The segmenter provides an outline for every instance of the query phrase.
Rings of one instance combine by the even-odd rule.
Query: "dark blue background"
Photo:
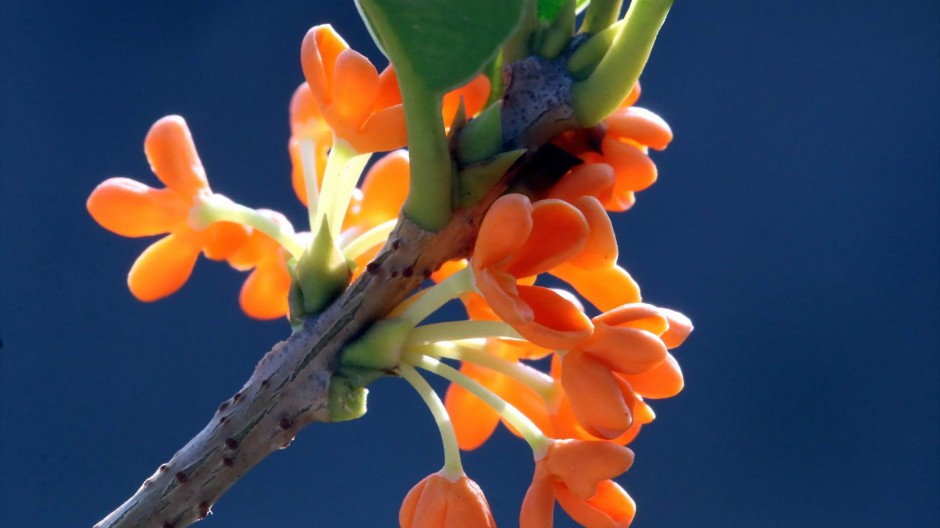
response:
[[[692,317],[698,329],[679,353],[688,388],[676,399],[654,403],[659,417],[634,444],[638,461],[622,481],[640,505],[635,526],[936,526],[938,521],[938,324],[938,196],[938,63],[940,7],[933,1],[852,2],[680,2],[673,8],[644,78],[642,105],[663,114],[677,135],[667,152],[655,155],[662,179],[617,221],[623,262],[643,286],[647,301],[680,309]],[[289,332],[286,322],[254,322],[240,315],[235,299],[243,276],[214,263],[200,262],[190,283],[177,295],[156,304],[138,304],[126,290],[123,276],[149,240],[126,240],[105,232],[89,218],[83,206],[88,192],[105,177],[122,174],[154,183],[141,150],[145,131],[160,116],[178,112],[187,118],[214,188],[250,205],[277,207],[299,223],[305,218],[289,186],[287,103],[301,76],[298,44],[309,26],[331,21],[353,46],[379,60],[351,2],[328,7],[326,2],[150,2],[18,2],[2,2],[2,384],[2,526],[89,526],[117,505],[205,424],[218,404],[241,386],[262,353]],[[286,451],[273,455],[223,497],[207,526],[390,526],[407,489],[441,464],[437,432],[418,398],[401,382],[386,380],[374,385],[367,418],[348,424],[311,426]],[[526,446],[503,431],[486,447],[465,457],[469,474],[482,485],[502,526],[512,526],[533,467]]]

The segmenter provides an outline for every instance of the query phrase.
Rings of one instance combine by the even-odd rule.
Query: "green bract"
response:
[[[519,21],[523,1],[517,0],[356,0],[374,38],[395,67],[401,83],[420,81],[428,91],[440,95],[469,81],[493,58]]]

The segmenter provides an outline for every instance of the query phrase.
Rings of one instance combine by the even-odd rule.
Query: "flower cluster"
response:
[[[302,66],[307,80],[296,89],[289,107],[291,131],[288,148],[293,167],[292,182],[296,195],[309,210],[310,232],[297,232],[284,214],[267,209],[251,209],[211,190],[186,122],[179,116],[167,116],[155,122],[145,140],[145,153],[155,175],[167,187],[158,189],[132,179],[121,177],[107,179],[92,192],[87,202],[88,211],[100,225],[121,236],[140,237],[167,234],[137,258],[127,278],[132,295],[144,302],[160,300],[178,291],[187,281],[200,254],[211,260],[224,261],[237,270],[250,272],[238,298],[245,314],[256,319],[277,319],[289,314],[288,298],[298,261],[304,255],[305,247],[324,224],[329,225],[330,242],[343,260],[351,263],[347,281],[355,278],[380,248],[395,225],[409,188],[409,160],[405,145],[404,116],[394,70],[390,66],[380,74],[367,58],[350,48],[330,26],[317,26],[309,31],[302,45]],[[444,97],[444,122],[452,122],[459,101],[470,116],[478,113],[489,93],[489,82],[481,76]],[[373,164],[357,189],[356,185],[371,153],[391,151]]]
[[[531,446],[536,461],[532,483],[520,508],[520,525],[526,528],[551,527],[555,501],[578,523],[590,527],[625,527],[636,513],[632,499],[613,479],[628,470],[635,456],[626,446],[655,416],[647,401],[676,395],[683,387],[683,375],[670,350],[683,343],[693,326],[683,314],[642,302],[637,282],[618,263],[618,245],[608,212],[623,212],[635,204],[635,194],[654,184],[658,174],[647,149],[664,149],[672,137],[668,125],[652,112],[633,106],[639,96],[638,84],[600,127],[566,132],[552,142],[581,160],[548,190],[529,191],[523,182],[494,201],[484,216],[469,260],[449,261],[431,276],[432,285],[412,295],[343,350],[339,375],[367,379],[362,372],[395,373],[410,383],[427,403],[440,428],[445,457],[443,468],[418,483],[407,495],[399,515],[400,526],[496,526],[481,489],[464,473],[459,451],[480,447],[502,423]],[[131,293],[141,301],[154,301],[174,293],[186,282],[200,254],[249,273],[238,300],[250,317],[265,319],[318,312],[366,268],[395,226],[409,192],[410,169],[402,98],[392,66],[380,72],[328,26],[317,26],[303,40],[301,56],[305,81],[295,92],[290,105],[292,187],[308,211],[309,231],[299,233],[281,212],[245,207],[211,190],[185,121],[172,115],[154,123],[145,141],[145,152],[155,174],[166,187],[157,189],[127,178],[111,178],[94,189],[86,204],[93,218],[108,230],[129,237],[165,235],[140,255],[127,277]],[[456,131],[483,111],[491,88],[486,77],[480,76],[441,98],[441,124]],[[466,320],[427,324],[424,320],[454,298],[464,302]],[[417,369],[433,372],[452,382],[442,401]],[[370,154],[388,151],[364,173]],[[459,369],[441,360],[460,361]],[[548,373],[535,367],[550,364]]]
[[[634,455],[626,446],[655,415],[646,400],[675,396],[684,387],[681,369],[669,350],[679,346],[693,329],[689,319],[675,311],[643,303],[636,283],[617,262],[618,246],[607,210],[622,210],[623,200],[611,200],[618,184],[638,192],[637,173],[650,170],[645,148],[636,135],[622,135],[622,149],[636,149],[648,162],[631,165],[610,165],[598,151],[583,154],[585,163],[572,169],[545,198],[535,200],[521,193],[506,194],[495,201],[483,219],[470,261],[450,264],[448,272],[434,275],[439,282],[392,315],[414,327],[404,338],[401,369],[417,367],[438,373],[452,382],[445,397],[437,422],[453,428],[453,445],[444,448],[471,450],[483,445],[501,422],[531,445],[536,459],[535,475],[520,512],[521,527],[551,527],[554,501],[584,527],[629,526],[635,511],[633,499],[612,479],[629,469]],[[417,325],[426,315],[452,298],[462,299],[468,316],[465,321]],[[465,478],[456,453],[446,453],[443,474],[454,482]],[[541,285],[547,274],[570,285],[570,290]],[[550,357],[551,371],[544,374],[529,363]],[[462,361],[459,371],[441,362],[442,358]],[[626,104],[613,118],[633,113],[634,108]],[[644,120],[650,112],[638,111]]]

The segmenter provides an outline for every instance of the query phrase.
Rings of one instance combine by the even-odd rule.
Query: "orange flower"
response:
[[[92,217],[103,227],[122,236],[139,237],[168,233],[168,235],[147,248],[136,260],[128,275],[128,285],[134,296],[143,301],[154,301],[172,294],[184,284],[190,275],[200,252],[215,260],[224,260],[244,243],[249,231],[241,225],[228,222],[217,222],[202,230],[196,230],[188,222],[189,213],[198,197],[212,194],[186,122],[180,116],[169,116],[161,119],[152,126],[145,140],[145,153],[153,171],[167,188],[156,189],[127,178],[112,178],[99,185],[89,197],[86,206]]]
[[[573,412],[581,426],[592,435],[601,438],[612,439],[622,435],[634,424],[633,410],[637,405],[637,395],[651,397],[670,397],[682,389],[682,375],[675,360],[670,358],[667,349],[678,346],[692,330],[691,322],[679,313],[644,304],[628,304],[594,318],[594,335],[564,355],[561,367],[561,380]]]
[[[599,143],[583,131],[564,134],[558,141],[563,147],[579,156],[588,164],[607,164],[615,176],[612,187],[601,186],[593,188],[607,209],[613,211],[626,211],[635,202],[634,193],[646,189],[657,180],[657,168],[647,155],[649,148],[663,150],[672,140],[672,131],[664,120],[649,110],[631,106],[639,99],[640,89],[638,82],[619,108],[604,120],[605,133]],[[566,188],[573,185],[569,180],[570,173],[558,183]],[[583,173],[587,169],[579,169]]]
[[[406,143],[404,112],[396,79],[389,67],[380,74],[367,58],[350,48],[330,25],[321,25],[310,29],[302,42],[301,55],[302,67],[312,94],[324,119],[338,137],[350,143],[355,150],[360,153],[388,151],[403,147]]]
[[[407,495],[400,510],[399,519],[401,528],[492,528],[496,525],[485,497],[477,484],[464,475],[452,481],[440,472],[428,476],[413,487]]]
[[[608,440],[591,434],[579,422],[573,410],[571,402],[563,386],[557,388],[560,392],[558,397],[557,404],[549,416],[552,428],[551,436],[555,438],[589,440]],[[629,408],[632,423],[621,435],[609,440],[619,445],[626,445],[635,439],[643,425],[651,423],[655,417],[653,410],[645,403],[639,394],[630,400],[633,406]],[[556,354],[552,359],[551,376],[561,386],[561,357]]]
[[[241,308],[248,316],[258,319],[274,319],[288,315],[288,296],[291,282],[291,278],[286,265],[288,254],[276,241],[260,231],[254,229],[246,242],[236,251],[229,256],[227,260],[232,267],[239,270],[253,269],[242,286],[239,298]],[[274,211],[261,209],[259,213],[263,214],[281,226],[289,225],[287,219],[281,214]]]
[[[537,345],[549,348],[566,349],[589,337],[592,327],[591,323],[578,306],[551,289],[520,283],[520,279],[532,278],[555,267],[580,253],[585,246],[589,233],[589,225],[580,211],[566,202],[559,200],[543,200],[533,204],[522,194],[509,194],[498,199],[490,208],[483,220],[470,264],[478,287],[495,313],[524,337]]]
[[[556,500],[575,521],[588,528],[624,528],[630,525],[635,513],[635,504],[622,488],[611,480],[629,469],[634,457],[632,450],[610,442],[571,440],[556,440],[549,447],[544,457],[537,461],[532,483],[527,492],[521,508],[520,528],[548,528],[553,526],[553,508]]]

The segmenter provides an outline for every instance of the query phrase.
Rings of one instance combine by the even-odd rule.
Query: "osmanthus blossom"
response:
[[[459,528],[495,528],[496,524],[484,495],[479,486],[464,474],[452,479],[444,472],[438,472],[428,476],[413,487],[405,497],[399,515],[400,528],[432,528],[436,527]]]
[[[646,109],[633,106],[640,97],[640,86],[637,82],[620,106],[602,122],[603,135],[599,142],[595,131],[575,131],[564,134],[556,140],[557,144],[580,157],[586,165],[577,167],[567,174],[550,193],[557,194],[576,188],[599,198],[608,211],[623,212],[635,204],[635,193],[646,189],[656,181],[658,173],[655,165],[648,155],[649,148],[664,150],[673,138],[671,128],[660,116]],[[596,165],[605,165],[610,168],[592,168]],[[590,179],[584,181],[586,174]]]
[[[643,302],[636,282],[618,262],[619,249],[608,211],[625,211],[633,205],[634,193],[650,186],[658,176],[647,149],[664,149],[673,136],[667,124],[653,113],[633,106],[640,94],[638,84],[600,126],[562,134],[553,142],[583,160],[553,185],[537,192],[522,185],[495,199],[483,215],[472,250],[426,275],[432,284],[412,294],[342,347],[335,376],[363,386],[380,375],[396,375],[411,384],[427,406],[441,434],[444,466],[417,483],[405,496],[398,518],[402,528],[492,527],[496,524],[482,489],[465,473],[460,452],[484,445],[501,423],[531,447],[535,464],[532,483],[520,508],[520,527],[549,528],[556,501],[573,520],[589,528],[628,527],[637,511],[631,497],[613,480],[630,469],[634,453],[625,446],[655,417],[647,400],[675,396],[684,386],[683,374],[670,350],[683,343],[693,326],[683,314]],[[189,276],[200,253],[248,273],[238,300],[245,314],[260,320],[321,313],[305,303],[324,278],[338,295],[369,265],[396,225],[412,185],[402,97],[394,68],[379,70],[327,25],[313,27],[302,40],[301,63],[305,79],[290,100],[290,152],[293,190],[306,207],[310,232],[297,232],[286,216],[273,210],[249,208],[211,191],[186,123],[178,115],[160,119],[146,136],[145,152],[155,174],[167,188],[156,189],[126,178],[113,178],[99,185],[88,199],[88,212],[105,228],[125,236],[167,235],[139,256],[127,278],[132,294],[144,301],[158,300],[178,290]],[[463,86],[446,85],[434,94],[436,105],[429,119],[446,130],[462,115],[451,135],[490,102],[490,80],[476,71]],[[465,303],[466,319],[429,323],[428,318],[455,298]],[[442,401],[418,369],[441,376],[451,383]],[[452,206],[456,207],[462,169],[470,161],[454,162]],[[547,288],[544,279],[548,274],[567,284],[565,288]],[[369,155],[388,151],[366,171]],[[460,147],[451,136],[446,150]]]
[[[200,200],[212,194],[205,172],[185,121],[180,116],[168,116],[156,122],[147,134],[144,144],[145,153],[155,175],[166,187],[158,190],[131,179],[121,177],[109,179],[97,186],[87,200],[87,209],[94,219],[105,228],[122,236],[141,237],[168,234],[146,249],[135,262],[128,276],[128,286],[136,298],[143,301],[155,301],[176,292],[189,278],[200,253],[213,260],[225,260],[248,239],[249,230],[233,222],[218,222],[202,229],[190,222],[190,213]]]
[[[591,338],[563,354],[561,364],[561,380],[578,422],[592,435],[600,438],[613,439],[623,435],[633,424],[633,409],[636,405],[638,395],[653,398],[672,397],[683,388],[683,379],[677,363],[667,352],[667,347],[679,346],[693,329],[689,320],[676,312],[638,303],[621,306],[594,318],[594,332]]]
[[[557,440],[550,443],[545,453],[537,460],[532,482],[527,492],[521,508],[520,528],[541,528],[553,526],[553,511],[555,501],[577,522],[588,528],[623,528],[629,526],[633,519],[636,509],[633,500],[620,486],[611,480],[628,470],[633,463],[634,455],[631,450],[611,442],[571,440]]]
[[[301,48],[301,64],[311,92],[319,108],[320,114],[336,136],[348,143],[358,153],[391,151],[406,145],[404,111],[396,80],[389,67],[380,74],[366,57],[352,49],[330,25],[321,25],[310,29],[303,41]]]
[[[388,66],[380,74],[368,59],[349,47],[330,25],[313,27],[305,37],[302,49],[302,62],[307,80],[294,91],[289,108],[291,131],[289,150],[293,167],[292,181],[295,192],[304,205],[308,205],[308,193],[304,178],[302,145],[309,144],[313,155],[312,165],[317,177],[318,185],[322,185],[328,157],[335,141],[341,141],[357,154],[395,150],[405,146],[405,128],[401,96],[393,67]],[[449,127],[462,103],[466,117],[473,117],[481,110],[490,93],[490,82],[485,76],[479,75],[468,83],[445,94],[442,103],[442,111],[445,127]]]

